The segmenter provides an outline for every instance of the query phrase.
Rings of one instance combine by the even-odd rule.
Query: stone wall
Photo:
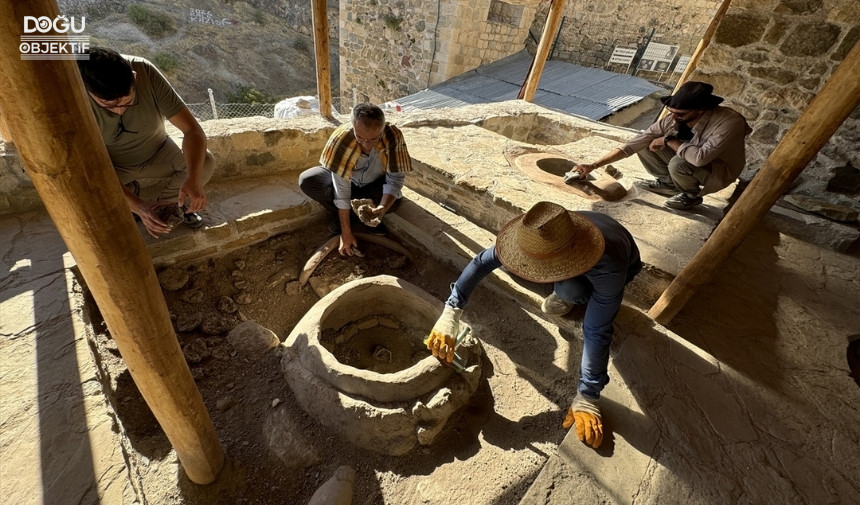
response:
[[[728,104],[746,116],[754,130],[748,140],[748,165],[741,179],[747,182],[759,169],[789,128],[793,125],[838,65],[860,37],[860,3],[856,0],[734,0],[692,78],[712,83]],[[860,174],[855,167],[860,167],[860,110],[855,110],[800,176],[800,182],[785,199],[806,210],[857,226],[857,213],[860,209]]]
[[[340,58],[342,100],[351,101],[354,86],[360,101],[385,102],[416,92],[481,65],[495,61],[522,49],[529,25],[534,16],[535,7],[510,4],[496,0],[440,0],[433,4],[417,0],[343,0],[340,9],[340,29],[341,33]]]
[[[306,116],[287,120],[257,117],[213,120],[200,122],[207,136],[208,148],[216,158],[216,169],[212,182],[232,181],[278,175],[295,181],[302,170],[318,164],[319,156],[327,140],[336,125],[317,116]],[[23,213],[43,208],[43,204],[28,175],[25,167],[15,148],[0,139],[0,215]],[[181,132],[166,122],[168,134],[181,144]],[[141,185],[145,188],[157,181],[142,180]]]
[[[552,54],[552,59],[571,62],[579,65],[601,68],[607,65],[615,46],[633,46],[643,50],[648,41],[679,46],[677,56],[692,54],[722,1],[718,0],[670,0],[659,2],[644,0],[610,0],[602,2],[590,2],[568,1],[565,6],[563,23]],[[531,26],[531,32],[538,41],[545,25],[549,2],[543,2]],[[656,72],[640,71],[636,74],[645,78],[674,82],[681,74],[663,74]],[[536,42],[529,37],[527,47],[531,53],[535,52]],[[612,65],[610,69],[621,72],[625,71],[625,65]]]

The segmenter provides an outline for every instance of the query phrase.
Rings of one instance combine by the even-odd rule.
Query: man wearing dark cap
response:
[[[610,346],[614,334],[613,322],[621,306],[625,287],[640,272],[642,265],[638,248],[629,231],[612,218],[602,213],[569,211],[552,202],[538,202],[523,215],[508,222],[497,235],[496,244],[477,255],[467,266],[453,285],[451,294],[440,317],[426,340],[427,348],[439,359],[452,363],[454,356],[455,338],[458,334],[460,316],[472,293],[482,279],[501,265],[514,275],[533,282],[553,284],[553,291],[544,301],[541,308],[545,314],[562,316],[578,304],[586,304],[583,326],[583,345],[578,390],[562,424],[567,429],[574,425],[579,439],[596,450],[603,440],[602,419],[599,406],[600,393],[610,380],[607,372]]]
[[[202,227],[203,219],[197,212],[206,207],[207,199],[203,187],[211,178],[215,165],[213,156],[207,149],[207,139],[202,128],[170,84],[154,65],[142,58],[122,55],[109,48],[91,47],[87,52],[89,59],[77,61],[96,121],[110,158],[123,188],[125,198],[131,210],[140,220],[149,234],[154,237],[171,232],[171,227],[161,216],[158,210],[175,204],[184,214],[182,220],[189,228]],[[164,186],[155,201],[144,200],[139,195],[141,178],[165,181]],[[166,134],[165,118],[183,133],[181,148]]]
[[[639,185],[646,190],[671,197],[664,203],[669,208],[686,210],[700,204],[703,196],[723,189],[737,179],[745,164],[745,136],[752,131],[744,117],[730,108],[718,106],[724,99],[713,94],[713,86],[707,83],[690,81],[683,84],[674,95],[660,98],[669,113],[620,148],[610,152],[594,163],[577,165],[574,169],[583,178],[594,169],[627,157],[636,153],[646,170],[657,179]]]

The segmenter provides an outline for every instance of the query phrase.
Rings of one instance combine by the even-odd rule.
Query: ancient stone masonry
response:
[[[728,11],[692,78],[713,83],[718,93],[726,98],[726,103],[746,116],[754,130],[748,141],[747,168],[741,178],[748,181],[760,169],[767,157],[815,96],[829,76],[860,37],[860,4],[856,0],[820,1],[770,0],[734,2]],[[855,110],[800,176],[798,185],[789,192],[796,196],[781,203],[792,209],[800,209],[857,227],[856,215],[860,207],[860,193],[856,188],[860,181],[856,167],[860,167],[860,157],[857,147],[860,136],[860,114]]]
[[[649,41],[679,47],[669,70],[673,68],[679,57],[691,55],[721,2],[717,0],[676,0],[661,2],[642,0],[623,1],[613,0],[605,2],[586,2],[568,1],[565,7],[564,18],[551,58],[581,65],[601,68],[607,65],[615,46],[631,46],[643,51]],[[543,28],[547,14],[548,2],[543,2],[532,23],[531,30],[534,37],[527,40],[527,48],[533,54]],[[675,81],[681,75],[639,70],[636,75],[652,79],[660,78],[665,81]],[[611,69],[622,72],[626,70],[624,64]]]
[[[383,102],[413,93],[487,63],[495,61],[522,49],[535,9],[535,5],[516,5],[495,0],[462,1],[458,0],[440,0],[434,4],[415,0],[375,0],[365,1],[343,0],[340,12],[340,30],[342,34],[340,53],[341,75],[340,84],[344,100],[351,101],[354,87],[360,100]]]

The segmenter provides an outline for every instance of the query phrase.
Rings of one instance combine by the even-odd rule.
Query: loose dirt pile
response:
[[[200,487],[187,480],[169,443],[134,384],[106,329],[97,334],[94,343],[110,389],[109,396],[127,437],[127,450],[147,504],[302,504],[343,464],[356,470],[353,503],[424,503],[517,504],[544,462],[566,434],[559,426],[576,384],[575,377],[555,365],[559,346],[569,346],[556,328],[536,318],[507,297],[498,296],[483,285],[476,290],[465,316],[485,345],[484,377],[470,404],[453,415],[434,446],[417,449],[402,457],[385,456],[353,447],[308,416],[295,401],[281,371],[278,350],[256,353],[232,345],[226,335],[241,321],[252,320],[274,332],[282,342],[307,310],[320,299],[309,284],[300,287],[297,279],[307,258],[327,239],[324,230],[279,236],[236,253],[161,270],[158,275],[187,361],[210,414],[228,460],[218,482]],[[350,280],[383,274],[401,277],[443,301],[459,272],[410,247],[414,262],[384,246],[362,242],[363,257],[342,257],[333,251],[313,273],[322,285],[342,284]],[[578,363],[579,341],[570,338],[571,363]]]

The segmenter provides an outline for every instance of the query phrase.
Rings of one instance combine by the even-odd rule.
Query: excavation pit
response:
[[[481,375],[481,356],[483,352],[478,340],[468,335],[456,350],[466,365],[460,374],[449,366],[444,366],[426,350],[423,340],[442,312],[442,303],[414,285],[395,277],[383,275],[350,282],[329,293],[313,306],[295,327],[283,345],[282,369],[289,385],[302,408],[319,421],[358,447],[389,455],[404,455],[419,445],[431,445],[444,427],[451,414],[467,403],[477,388]]]
[[[624,181],[619,172],[610,165],[593,171],[587,178],[580,180],[573,180],[569,183],[564,182],[563,177],[577,165],[576,161],[552,153],[529,153],[517,157],[514,161],[516,168],[536,182],[544,183],[586,199],[613,202],[628,200],[636,196],[637,192],[630,182]]]

